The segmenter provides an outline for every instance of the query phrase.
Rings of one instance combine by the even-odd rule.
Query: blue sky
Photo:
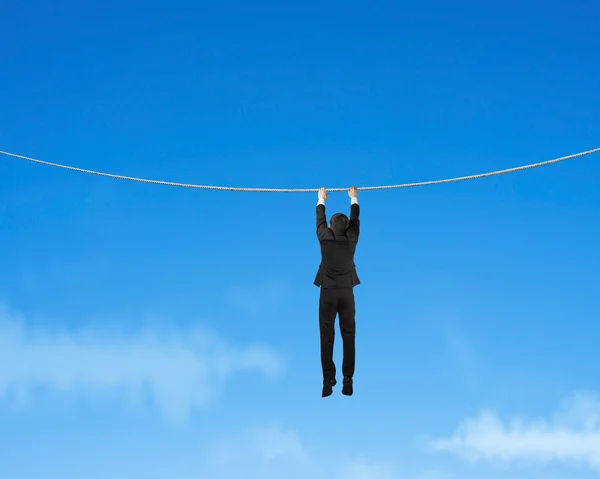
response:
[[[312,283],[320,260],[315,228],[316,193],[274,194],[189,190],[131,183],[64,171],[2,156],[0,162],[0,476],[7,479],[206,478],[496,479],[586,479],[600,476],[600,386],[598,345],[600,305],[600,164],[594,155],[549,167],[477,181],[414,189],[359,192],[362,233],[355,260],[362,283],[357,289],[357,365],[354,396],[322,399],[318,336],[318,290]],[[541,161],[599,147],[600,134],[598,2],[436,2],[327,3],[223,2],[218,6],[195,2],[5,2],[0,8],[0,149],[49,161],[120,174],[211,185],[288,188],[372,186],[459,176]],[[347,193],[331,193],[326,214],[350,210]]]

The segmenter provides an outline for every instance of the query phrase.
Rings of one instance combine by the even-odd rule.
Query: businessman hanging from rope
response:
[[[335,317],[339,315],[340,330],[343,343],[343,362],[342,366],[343,380],[342,394],[350,397],[353,393],[353,379],[355,367],[355,301],[353,288],[360,283],[354,262],[354,257],[360,229],[358,194],[358,189],[354,186],[347,191],[351,201],[351,212],[349,220],[345,214],[337,213],[332,216],[328,228],[325,212],[325,201],[329,198],[325,187],[319,190],[316,211],[317,234],[321,251],[321,260],[314,284],[320,287],[319,312],[320,344],[323,379],[322,397],[330,396],[336,383],[336,369],[333,359],[333,350],[335,335]]]

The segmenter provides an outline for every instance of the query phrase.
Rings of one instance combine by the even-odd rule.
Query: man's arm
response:
[[[325,205],[323,200],[319,200],[318,205],[317,203],[316,212],[317,236],[320,240],[325,232],[328,228],[327,223],[325,211]]]
[[[316,214],[317,236],[320,242],[323,236],[328,229],[325,211],[325,202],[328,195],[323,187],[319,192],[319,199],[316,208]]]
[[[358,204],[358,191],[356,187],[352,187],[348,192],[351,199],[351,212],[349,220],[349,230],[353,232],[358,239],[360,232],[360,220],[359,218],[360,208]]]

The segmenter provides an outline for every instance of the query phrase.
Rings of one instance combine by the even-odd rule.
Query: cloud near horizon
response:
[[[600,399],[591,393],[578,393],[564,402],[560,410],[550,419],[507,418],[503,420],[499,415],[491,411],[482,411],[477,418],[469,418],[463,421],[451,437],[435,440],[430,443],[433,450],[453,453],[471,462],[486,461],[502,461],[506,462],[520,460],[542,463],[557,462],[586,465],[591,469],[600,471]]]
[[[283,369],[282,359],[274,352],[263,346],[235,347],[227,344],[216,336],[200,330],[170,333],[147,331],[126,335],[114,332],[107,333],[89,329],[82,331],[53,331],[34,328],[0,307],[0,362],[11,367],[0,367],[0,397],[30,398],[39,387],[55,392],[95,397],[114,393],[130,403],[142,403],[148,394],[167,420],[174,422],[184,422],[194,409],[207,407],[215,398],[230,376],[240,372],[258,373],[268,378],[276,377]]]
[[[227,479],[235,477],[260,477],[265,479],[285,477],[291,479],[304,479],[308,477],[316,479],[417,479],[442,476],[415,475],[399,474],[395,464],[391,462],[373,461],[352,455],[346,456],[339,450],[328,450],[320,453],[307,445],[295,430],[283,428],[277,424],[269,427],[247,430],[235,438],[229,437],[216,442],[210,453],[214,468],[207,476],[216,479]]]

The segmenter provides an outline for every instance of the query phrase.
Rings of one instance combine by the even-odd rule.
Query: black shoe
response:
[[[334,379],[330,380],[324,380],[323,384],[322,395],[323,398],[332,395],[333,391],[333,385],[334,387],[337,383],[338,382]]]
[[[346,395],[347,396],[352,396],[353,394],[353,379],[350,377],[344,377],[343,383],[342,394]]]

